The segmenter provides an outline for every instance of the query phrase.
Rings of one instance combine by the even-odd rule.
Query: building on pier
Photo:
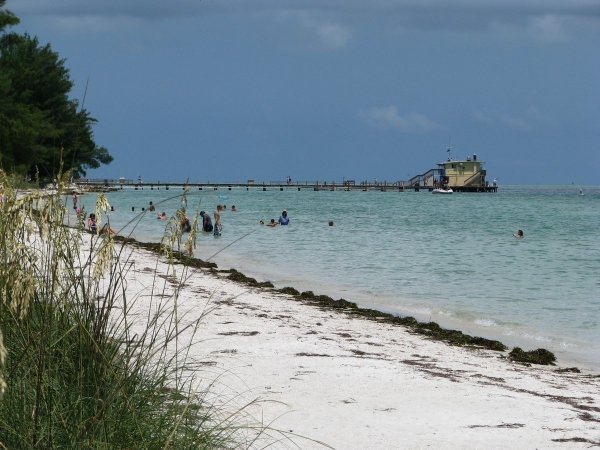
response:
[[[476,153],[463,160],[454,160],[450,158],[446,161],[438,164],[438,173],[437,182],[443,186],[448,186],[452,188],[474,188],[487,186],[485,178],[487,172],[483,167],[484,163],[478,160]]]

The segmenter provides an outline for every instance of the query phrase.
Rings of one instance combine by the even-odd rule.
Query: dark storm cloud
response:
[[[140,19],[155,19],[215,13],[264,13],[297,12],[325,13],[329,14],[378,15],[393,16],[400,24],[416,28],[460,28],[472,29],[485,28],[491,23],[517,24],[531,18],[550,15],[591,19],[600,19],[600,2],[589,0],[525,0],[519,1],[507,0],[465,0],[461,1],[425,0],[421,1],[399,0],[371,0],[367,1],[347,0],[256,0],[168,0],[54,0],[50,2],[46,0],[9,0],[6,6],[17,13],[60,16],[122,16]]]

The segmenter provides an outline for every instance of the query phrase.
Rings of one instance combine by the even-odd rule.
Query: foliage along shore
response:
[[[400,316],[373,309],[360,307],[355,303],[342,298],[337,300],[325,295],[318,295],[310,291],[301,292],[292,287],[284,287],[277,290],[270,281],[260,282],[234,269],[220,270],[215,263],[192,257],[180,252],[174,252],[173,257],[182,263],[189,266],[202,269],[208,269],[216,274],[223,273],[228,273],[227,279],[253,287],[262,288],[290,296],[295,300],[311,305],[329,309],[347,314],[353,317],[359,317],[405,327],[415,333],[456,346],[479,348],[501,352],[505,352],[509,348],[500,341],[469,335],[457,330],[443,328],[437,322],[422,322],[410,316]],[[555,365],[556,358],[554,354],[548,350],[542,348],[529,351],[525,351],[516,346],[508,355],[508,360],[524,364]],[[115,239],[157,253],[161,251],[161,243],[140,242],[134,239],[116,236]],[[568,371],[579,372],[578,368],[569,368]]]
[[[205,449],[240,448],[241,443],[262,439],[267,427],[246,412],[247,404],[235,409],[216,405],[210,400],[213,375],[196,371],[188,374],[188,350],[203,317],[202,313],[181,329],[177,313],[178,291],[171,288],[169,282],[182,283],[187,270],[180,271],[180,278],[152,284],[149,302],[152,307],[141,319],[135,312],[136,297],[127,298],[124,277],[131,268],[124,244],[118,245],[110,233],[91,235],[84,229],[83,213],[75,227],[64,226],[67,213],[65,198],[68,174],[60,177],[57,194],[51,195],[39,190],[20,192],[14,189],[5,173],[0,171],[0,449],[77,448],[101,449],[112,448],[145,449],[196,448]],[[108,211],[108,202],[100,195],[96,203],[96,213]],[[166,234],[165,238],[176,241],[181,234]]]
[[[85,97],[80,101],[70,97],[75,85],[65,61],[49,44],[42,44],[36,36],[7,31],[20,23],[20,19],[4,7],[5,0],[0,0],[0,140],[2,147],[0,154],[0,167],[29,181],[39,179],[48,182],[57,178],[61,172],[70,170],[74,179],[85,175],[87,170],[111,163],[113,159],[107,148],[98,145],[95,141],[93,129],[97,121],[85,107]]]

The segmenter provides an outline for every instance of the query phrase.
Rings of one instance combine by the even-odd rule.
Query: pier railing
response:
[[[221,189],[270,190],[277,189],[281,191],[285,190],[346,191],[400,191],[411,190],[415,191],[426,190],[432,190],[433,186],[416,183],[410,183],[406,181],[388,181],[368,180],[358,181],[354,180],[330,181],[284,181],[276,180],[262,181],[250,180],[234,182],[214,182],[208,181],[172,182],[159,180],[155,181],[148,181],[140,179],[93,179],[87,178],[77,180],[76,184],[83,190],[93,191],[97,190],[144,189],[154,190],[167,189],[180,189],[217,190]],[[466,186],[455,190],[461,192],[495,192],[498,188],[494,186]]]
[[[349,187],[353,188],[364,187],[395,187],[408,186],[408,182],[402,181],[375,181],[365,180],[361,181],[351,180],[344,180],[340,181],[336,180],[295,181],[277,180],[251,180],[241,181],[219,182],[207,180],[181,182],[177,181],[130,179],[118,178],[120,179],[101,179],[84,178],[75,181],[79,186],[104,186],[109,187],[122,186],[126,187],[137,186],[187,186],[194,187],[199,186],[214,187],[260,187],[264,186],[271,187]]]

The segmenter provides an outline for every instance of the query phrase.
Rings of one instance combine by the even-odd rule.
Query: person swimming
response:
[[[514,237],[518,239],[520,239],[524,238],[524,234],[523,230],[519,229],[516,233],[513,234]]]

